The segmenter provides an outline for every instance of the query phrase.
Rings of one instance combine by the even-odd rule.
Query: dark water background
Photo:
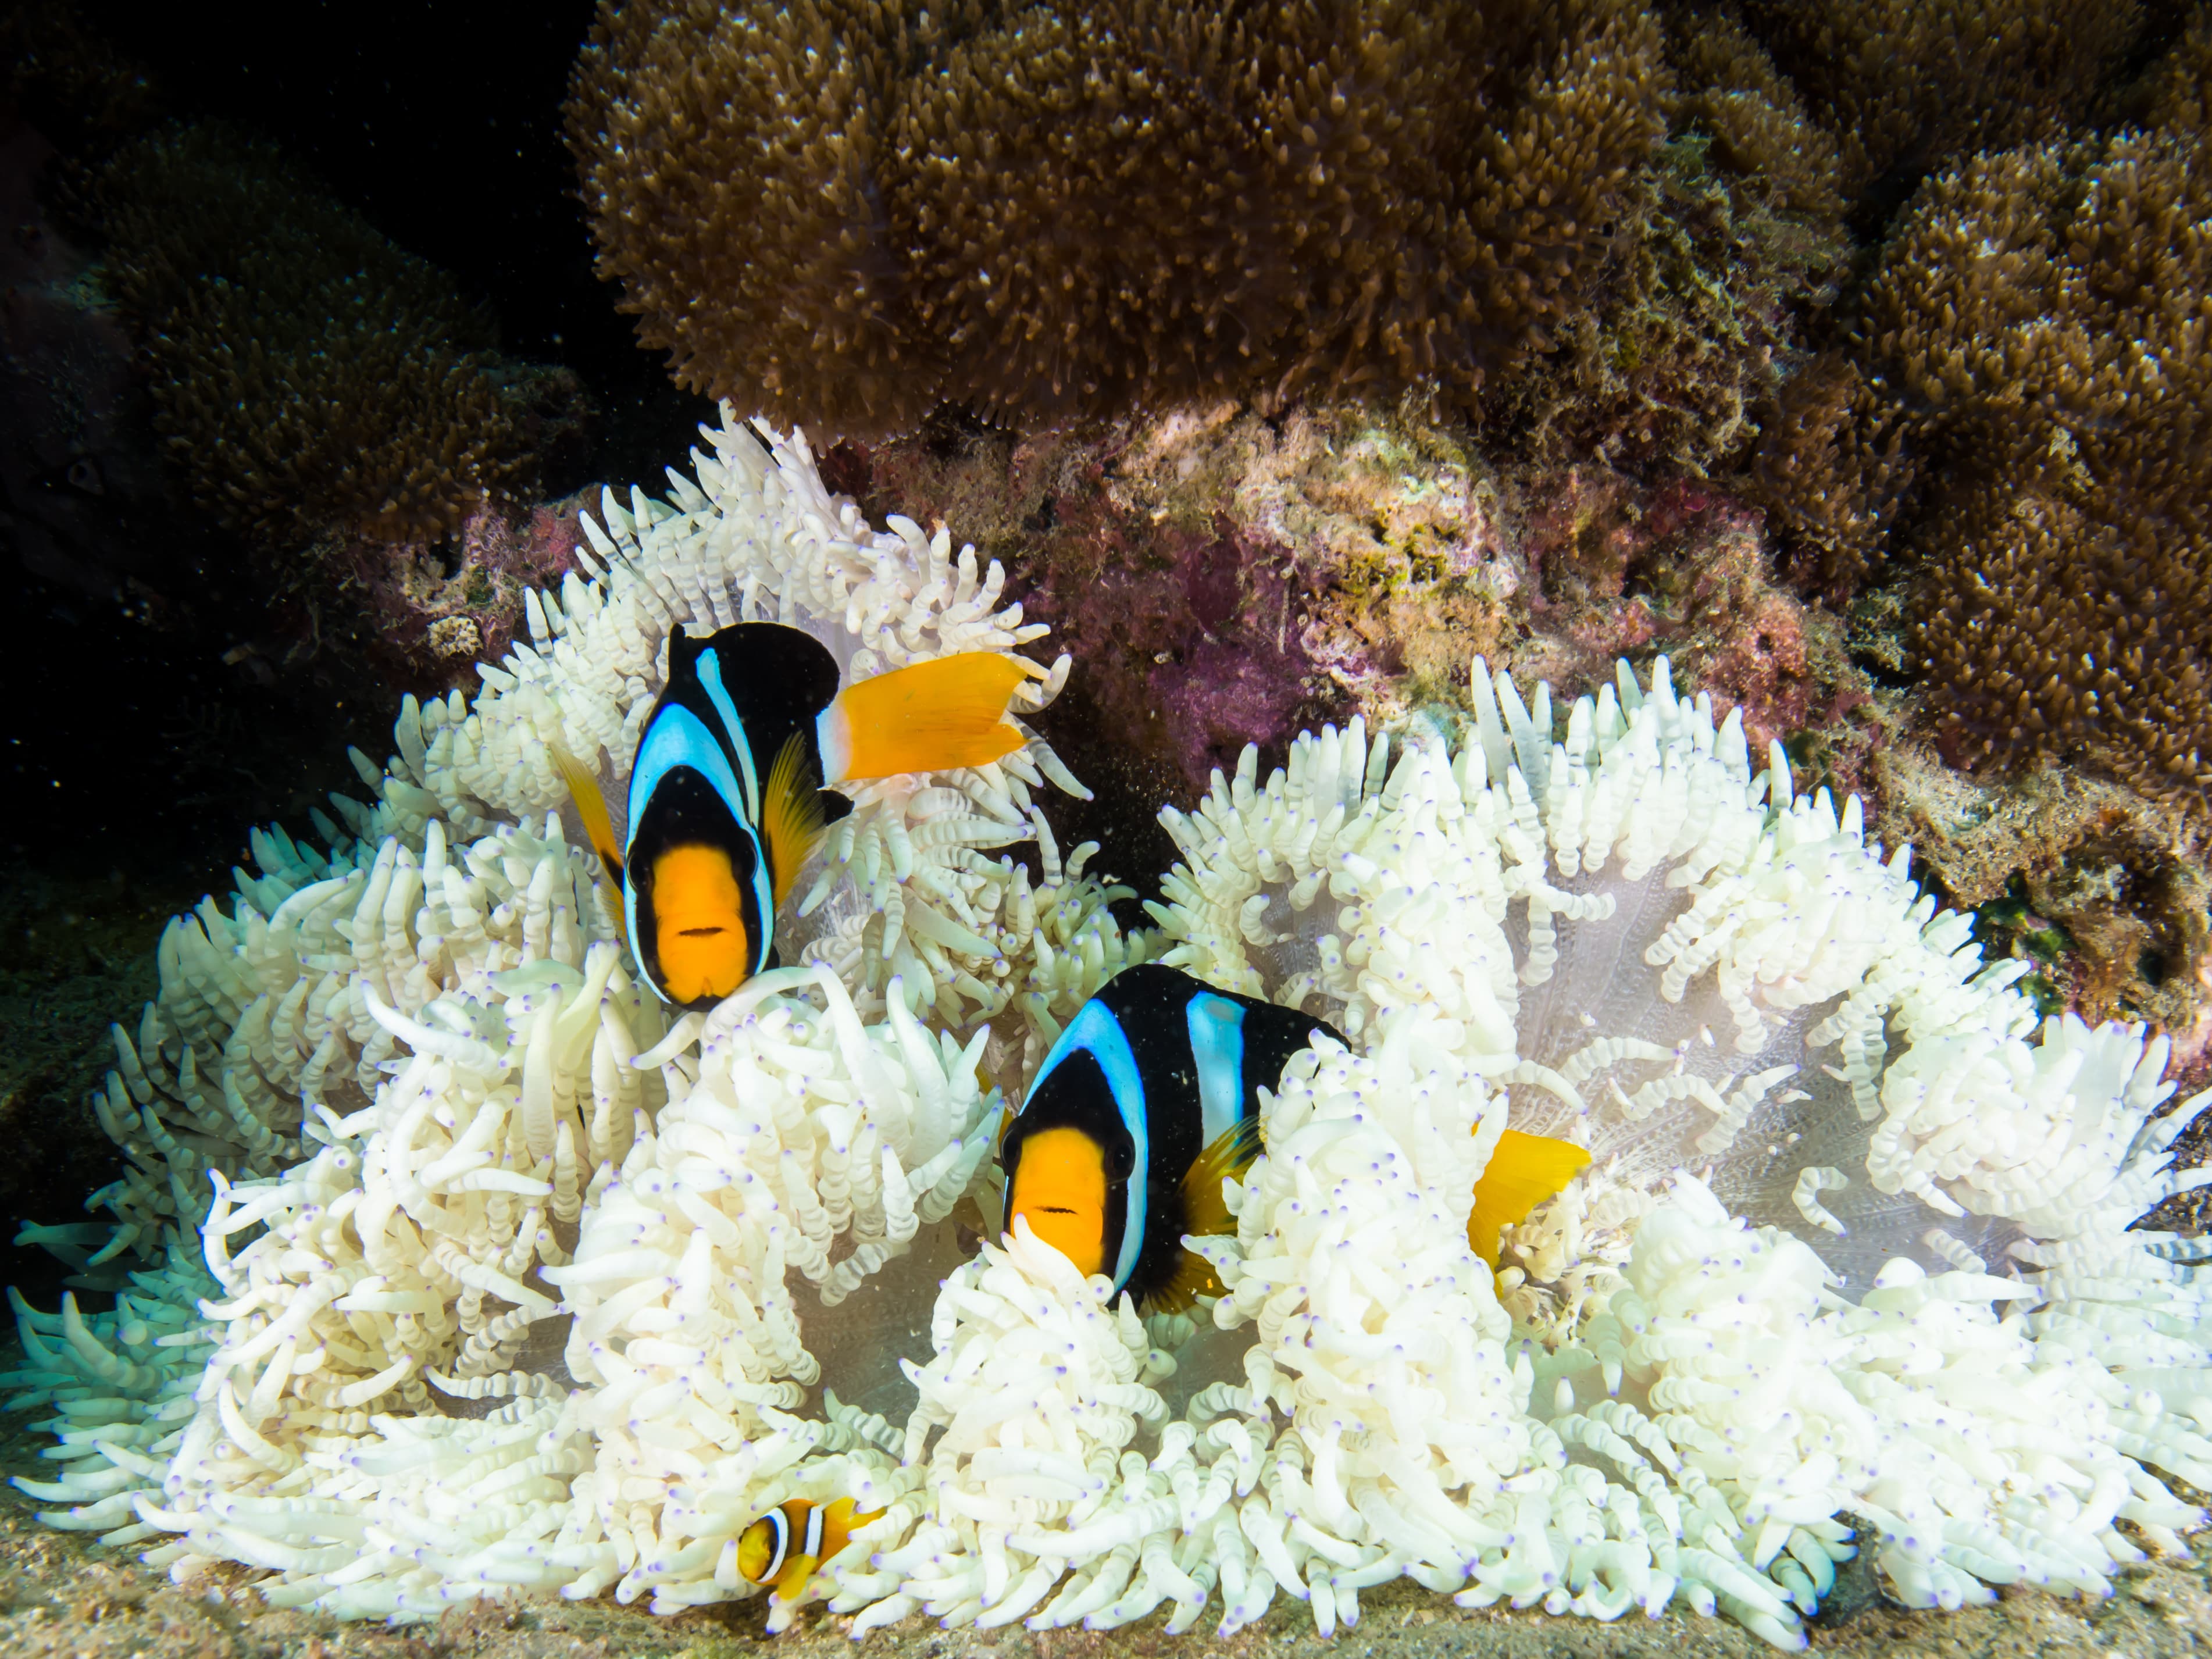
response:
[[[104,601],[29,574],[9,538],[0,544],[11,580],[0,610],[0,696],[5,696],[5,885],[0,889],[0,1125],[15,1136],[17,1157],[0,1162],[0,1252],[21,1219],[76,1220],[82,1195],[108,1177],[81,1098],[113,1018],[153,989],[150,949],[167,915],[228,885],[249,826],[280,819],[305,832],[307,811],[332,789],[357,789],[346,746],[387,752],[394,695],[341,652],[286,662],[253,646],[271,630],[267,589],[231,542],[180,505],[140,550],[149,591]],[[592,20],[592,0],[260,6],[88,3],[75,8],[80,24],[148,70],[169,118],[222,121],[274,143],[395,244],[437,264],[498,315],[503,353],[576,371],[599,413],[581,476],[544,479],[549,495],[599,479],[655,479],[665,460],[681,457],[709,406],[677,392],[599,281],[559,119],[568,71]],[[0,1277],[41,1295],[57,1265],[33,1249],[0,1262]]]

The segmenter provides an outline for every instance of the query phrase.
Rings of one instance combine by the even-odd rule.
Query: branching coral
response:
[[[101,169],[93,190],[95,216],[108,245],[106,280],[140,346],[156,399],[160,432],[197,502],[228,527],[283,554],[334,528],[397,540],[450,530],[476,501],[517,488],[533,465],[524,423],[492,347],[489,321],[465,305],[441,272],[395,247],[283,161],[272,149],[205,126],[161,132],[124,146]]]
[[[1149,0],[1079,12],[973,3],[945,14],[811,0],[793,7],[605,9],[577,69],[568,119],[609,275],[623,282],[647,343],[670,349],[680,379],[738,404],[865,436],[909,427],[940,399],[1048,418],[1310,382],[1380,392],[1435,384],[1462,394],[1536,348],[1570,315],[1615,234],[1625,181],[1663,134],[1656,24],[1623,0],[1478,9],[1402,0],[1269,0],[1224,12]]]
[[[2144,113],[2145,125],[2192,133],[2201,139],[2212,138],[2212,8],[2198,6],[2182,36],[2148,75]]]
[[[1761,411],[1796,365],[1799,318],[1830,300],[1846,252],[1835,147],[1764,52],[1732,20],[1720,17],[1668,42],[1679,87],[1670,140],[1623,186],[1614,250],[1589,285],[1590,301],[1550,330],[1550,347],[1498,382],[1480,413],[1515,453],[1547,464],[1595,459],[1618,466],[1666,465],[1698,474],[1728,471],[1759,434]]]
[[[1762,440],[1752,459],[1747,493],[1769,508],[1791,549],[1796,576],[1808,586],[1841,594],[1850,592],[1883,556],[1887,535],[1917,474],[1917,461],[1905,447],[1905,414],[1870,384],[1855,361],[1839,351],[1819,355],[1780,387],[1765,416]]]

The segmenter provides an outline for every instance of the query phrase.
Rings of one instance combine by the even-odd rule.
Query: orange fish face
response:
[[[694,844],[675,847],[657,857],[652,867],[652,892],[657,961],[662,988],[672,1000],[680,1004],[727,996],[749,975],[750,943],[743,915],[743,896],[728,854],[717,848]]]
[[[1109,1182],[1103,1149],[1090,1136],[1073,1127],[1056,1127],[1033,1133],[1023,1146],[1008,1206],[1008,1228],[1017,1216],[1026,1216],[1036,1237],[1064,1254],[1086,1277],[1103,1272]]]

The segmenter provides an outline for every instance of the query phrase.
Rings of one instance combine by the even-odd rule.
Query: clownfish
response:
[[[1087,1275],[1103,1273],[1147,1310],[1176,1312],[1222,1289],[1208,1264],[1182,1244],[1184,1236],[1233,1232],[1221,1183],[1243,1176],[1261,1151],[1259,1090],[1276,1087],[1286,1062],[1318,1036],[1351,1046],[1328,1023],[1254,998],[1216,990],[1182,971],[1151,963],[1117,974],[1075,1015],[1048,1052],[1002,1143],[1008,1227],[1017,1216]],[[1589,1156],[1572,1143],[1506,1130],[1476,1187],[1468,1224],[1469,1243],[1495,1267],[1501,1230],[1564,1187]]]
[[[854,1500],[845,1498],[823,1505],[803,1499],[792,1499],[751,1522],[739,1536],[737,1553],[737,1571],[754,1585],[772,1586],[777,1598],[787,1602],[797,1600],[822,1563],[844,1549],[853,1533],[884,1512],[879,1510],[857,1513]]]
[[[832,653],[805,632],[780,624],[747,622],[702,638],[672,635],[667,682],[642,727],[627,781],[626,842],[617,847],[605,799],[590,771],[558,744],[551,751],[595,850],[623,896],[623,926],[641,975],[663,1001],[690,1008],[708,1008],[773,963],[775,913],[827,826],[851,811],[851,802],[825,786],[907,773],[988,764],[1022,746],[1024,737],[1005,719],[1010,696],[1026,672],[1016,658],[975,652],[917,664],[843,687]]]
[[[1217,990],[1176,969],[1146,964],[1120,972],[1077,1012],[1048,1052],[1002,1143],[1009,1227],[1017,1216],[1087,1275],[1104,1273],[1146,1309],[1176,1312],[1221,1288],[1206,1261],[1182,1248],[1182,1237],[1233,1231],[1221,1190],[1224,1179],[1241,1177],[1261,1151],[1258,1090],[1275,1086],[1287,1061],[1318,1036],[1344,1041],[1327,1023],[1256,999]]]

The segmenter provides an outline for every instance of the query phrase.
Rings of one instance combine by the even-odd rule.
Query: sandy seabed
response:
[[[799,1628],[776,1638],[763,1634],[764,1601],[724,1604],[666,1620],[605,1598],[577,1604],[543,1597],[516,1604],[457,1608],[435,1623],[396,1629],[265,1607],[246,1569],[224,1565],[182,1587],[137,1561],[135,1547],[102,1548],[88,1534],[58,1532],[36,1521],[37,1501],[0,1487],[0,1659],[1434,1659],[1459,1655],[1536,1659],[1763,1659],[1776,1650],[1735,1623],[1672,1612],[1655,1621],[1634,1613],[1613,1625],[1496,1609],[1465,1610],[1406,1581],[1362,1594],[1360,1623],[1322,1639],[1303,1604],[1280,1598],[1264,1620],[1231,1638],[1200,1628],[1180,1638],[1165,1635],[1163,1614],[1110,1632],[944,1630],[918,1615],[872,1636],[856,1650],[835,1620],[816,1610]],[[1994,1606],[1949,1614],[1912,1613],[1887,1603],[1856,1563],[1844,1571],[1821,1615],[1808,1622],[1813,1652],[1910,1659],[2154,1659],[2212,1651],[2212,1535],[2195,1559],[2123,1571],[2114,1596],[2100,1601],[2004,1589]],[[28,1413],[0,1419],[0,1474],[51,1475]],[[0,1341],[0,1372],[22,1363],[13,1335]]]

